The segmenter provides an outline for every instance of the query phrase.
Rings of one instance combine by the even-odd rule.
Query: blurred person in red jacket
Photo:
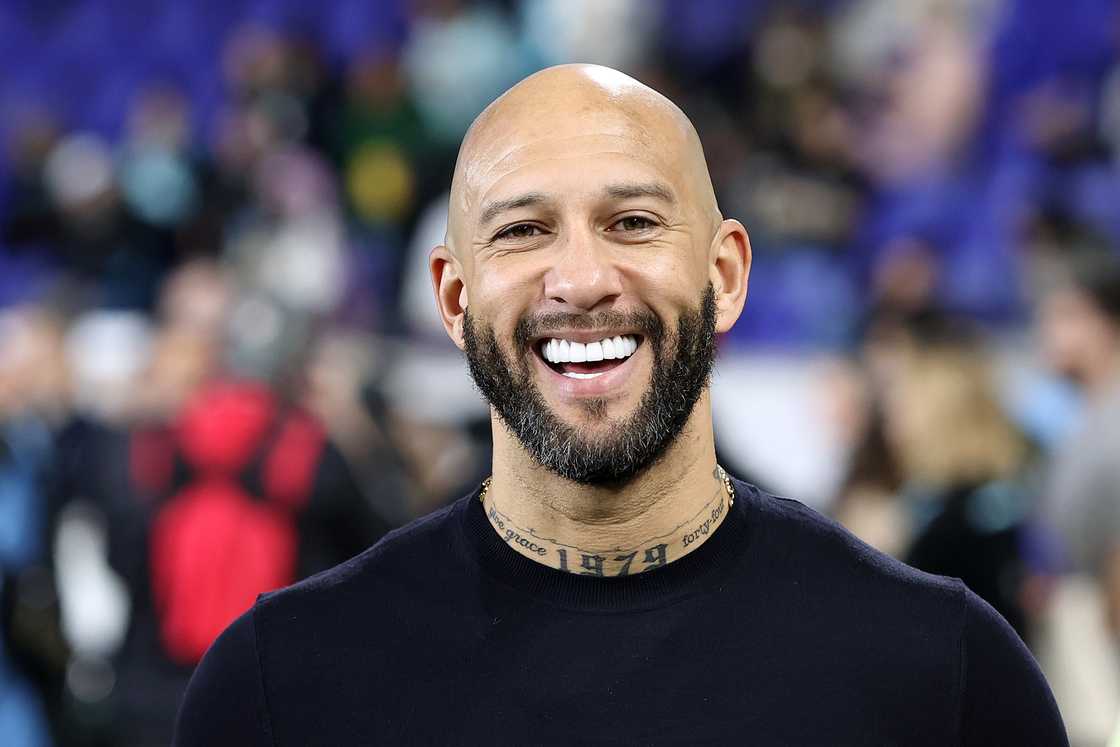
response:
[[[391,526],[374,507],[318,417],[305,404],[303,351],[311,326],[258,297],[244,295],[216,265],[202,261],[186,264],[165,283],[152,356],[133,393],[126,428],[101,433],[95,444],[100,455],[86,479],[108,527],[110,564],[130,589],[131,607],[127,632],[116,656],[112,741],[132,746],[168,744],[174,714],[193,667],[219,632],[266,591],[284,586],[350,558],[378,539]],[[275,336],[254,337],[263,327],[244,322],[265,312],[276,314]]]

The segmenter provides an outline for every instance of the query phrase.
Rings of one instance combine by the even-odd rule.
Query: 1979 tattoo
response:
[[[640,543],[633,549],[616,547],[603,550],[590,550],[562,543],[555,539],[541,536],[531,528],[523,528],[516,525],[490,502],[486,507],[488,520],[501,538],[520,552],[561,571],[585,576],[626,576],[655,569],[691,551],[713,532],[725,514],[728,503],[723,500],[724,490],[722,480],[713,496],[697,513],[668,532]],[[720,479],[718,469],[714,476]]]

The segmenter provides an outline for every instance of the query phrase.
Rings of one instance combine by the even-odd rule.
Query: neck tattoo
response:
[[[711,498],[698,512],[669,531],[626,548],[589,549],[565,543],[539,534],[534,529],[517,526],[508,516],[486,500],[491,481],[489,477],[484,481],[479,498],[486,510],[487,518],[500,537],[522,554],[556,569],[578,575],[601,576],[625,576],[658,568],[684,556],[700,545],[719,525],[734,502],[734,488],[727,473],[717,465],[713,473],[718,484]]]

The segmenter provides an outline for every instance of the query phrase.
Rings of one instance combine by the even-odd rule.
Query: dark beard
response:
[[[504,423],[537,462],[567,480],[588,485],[624,485],[657,462],[680,433],[709,381],[715,354],[715,291],[709,282],[698,307],[681,314],[675,335],[667,336],[663,322],[651,312],[604,312],[587,315],[553,313],[520,319],[514,331],[514,356],[507,356],[490,328],[477,324],[467,311],[464,316],[464,338],[467,358],[473,381]],[[609,423],[604,434],[594,438],[586,429],[564,423],[547,404],[531,376],[530,342],[552,329],[625,328],[640,331],[651,350],[653,362],[651,381],[634,414],[622,421]],[[595,398],[583,402],[588,415],[601,418],[606,412],[607,400]]]

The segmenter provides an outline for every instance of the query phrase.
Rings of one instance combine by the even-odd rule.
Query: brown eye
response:
[[[625,231],[629,232],[645,230],[653,227],[656,225],[654,221],[643,216],[633,215],[635,216],[627,216],[617,221],[612,227],[612,229]]]
[[[542,233],[539,227],[533,224],[524,223],[522,224],[516,224],[500,231],[494,238],[495,240],[506,239],[524,239],[533,237]]]

